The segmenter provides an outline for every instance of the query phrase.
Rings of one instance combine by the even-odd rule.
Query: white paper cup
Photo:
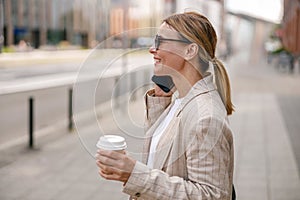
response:
[[[97,147],[97,148],[106,150],[123,151],[127,148],[127,144],[126,143],[125,138],[122,137],[117,135],[105,135],[100,137],[96,145]]]

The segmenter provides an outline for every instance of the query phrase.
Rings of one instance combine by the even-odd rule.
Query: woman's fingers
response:
[[[118,160],[114,159],[110,157],[104,156],[99,154],[99,155],[96,156],[97,163],[103,164],[101,165],[103,166],[117,166],[118,164]]]
[[[111,166],[107,166],[103,165],[99,162],[97,162],[98,167],[100,168],[98,173],[99,173],[100,176],[108,180],[116,180],[120,181],[125,182],[127,181],[130,175],[131,174],[121,169],[118,169]]]
[[[169,97],[173,95],[174,91],[176,91],[175,87],[174,87],[167,93],[162,90],[159,86],[155,85],[154,88],[155,92],[155,96],[164,97]]]
[[[99,154],[101,156],[109,157],[109,158],[117,160],[122,158],[124,155],[125,153],[126,155],[125,151],[118,151],[106,150],[99,149],[97,150],[97,154]]]
[[[110,180],[116,180],[120,181],[125,182],[127,181],[135,165],[135,160],[131,158],[123,152],[112,151],[98,150],[96,156],[95,154],[96,162],[96,163],[99,168],[99,174],[104,178]]]
[[[96,163],[97,165],[103,173],[108,174],[118,173],[116,169],[112,166],[110,166],[100,163],[102,162],[97,161]]]
[[[99,170],[99,175],[107,180],[111,180],[121,181],[123,180],[120,180],[120,176],[116,174],[103,172],[104,171]]]

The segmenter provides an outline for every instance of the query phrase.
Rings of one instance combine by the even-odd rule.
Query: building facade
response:
[[[6,47],[15,46],[22,42],[28,44],[33,48],[55,48],[61,45],[68,45],[80,48],[84,47],[89,48],[100,42],[105,41],[112,36],[125,42],[120,34],[130,30],[153,27],[158,27],[164,17],[176,12],[182,12],[186,8],[194,7],[198,11],[208,16],[215,26],[219,37],[223,39],[224,9],[224,0],[138,0],[91,0],[87,1],[83,0],[0,0],[0,43]],[[131,46],[137,39],[137,37],[152,37],[156,29],[152,29],[148,34],[145,30],[134,32],[126,36],[129,41]],[[117,43],[106,43],[107,48],[112,46]]]
[[[165,3],[171,0],[143,0],[139,1],[129,0],[93,0],[89,1],[81,0],[0,0],[0,28],[1,30],[0,35],[3,35],[3,46],[18,45],[20,41],[24,41],[35,48],[40,48],[44,46],[55,46],[61,43],[66,43],[72,45],[77,45],[83,47],[93,47],[94,42],[100,42],[112,36],[122,33],[123,31],[147,27],[156,26],[161,19]]]
[[[300,56],[300,0],[285,0],[284,3],[284,13],[282,23],[282,31],[281,36],[284,47],[289,51],[295,56]]]

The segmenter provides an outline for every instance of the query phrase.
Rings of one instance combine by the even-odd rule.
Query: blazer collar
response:
[[[156,121],[150,128],[146,133],[145,138],[146,136],[143,148],[143,152],[142,161],[143,163],[147,164],[147,160],[148,160],[149,153],[152,137],[155,131],[160,124],[167,115],[169,111],[174,103],[174,101],[171,102],[171,103],[164,111],[161,115]]]
[[[196,97],[200,95],[217,89],[213,79],[213,75],[212,74],[208,72],[204,78],[200,80],[196,83],[192,87],[185,97],[183,97],[183,98],[180,109],[176,116],[180,115],[179,114],[190,101]]]

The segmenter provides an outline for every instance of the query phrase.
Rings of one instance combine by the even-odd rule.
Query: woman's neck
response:
[[[174,78],[174,82],[179,94],[179,98],[181,98],[187,95],[187,94],[195,83],[202,79],[202,77],[196,68],[190,65],[185,67],[181,70],[176,78]]]

